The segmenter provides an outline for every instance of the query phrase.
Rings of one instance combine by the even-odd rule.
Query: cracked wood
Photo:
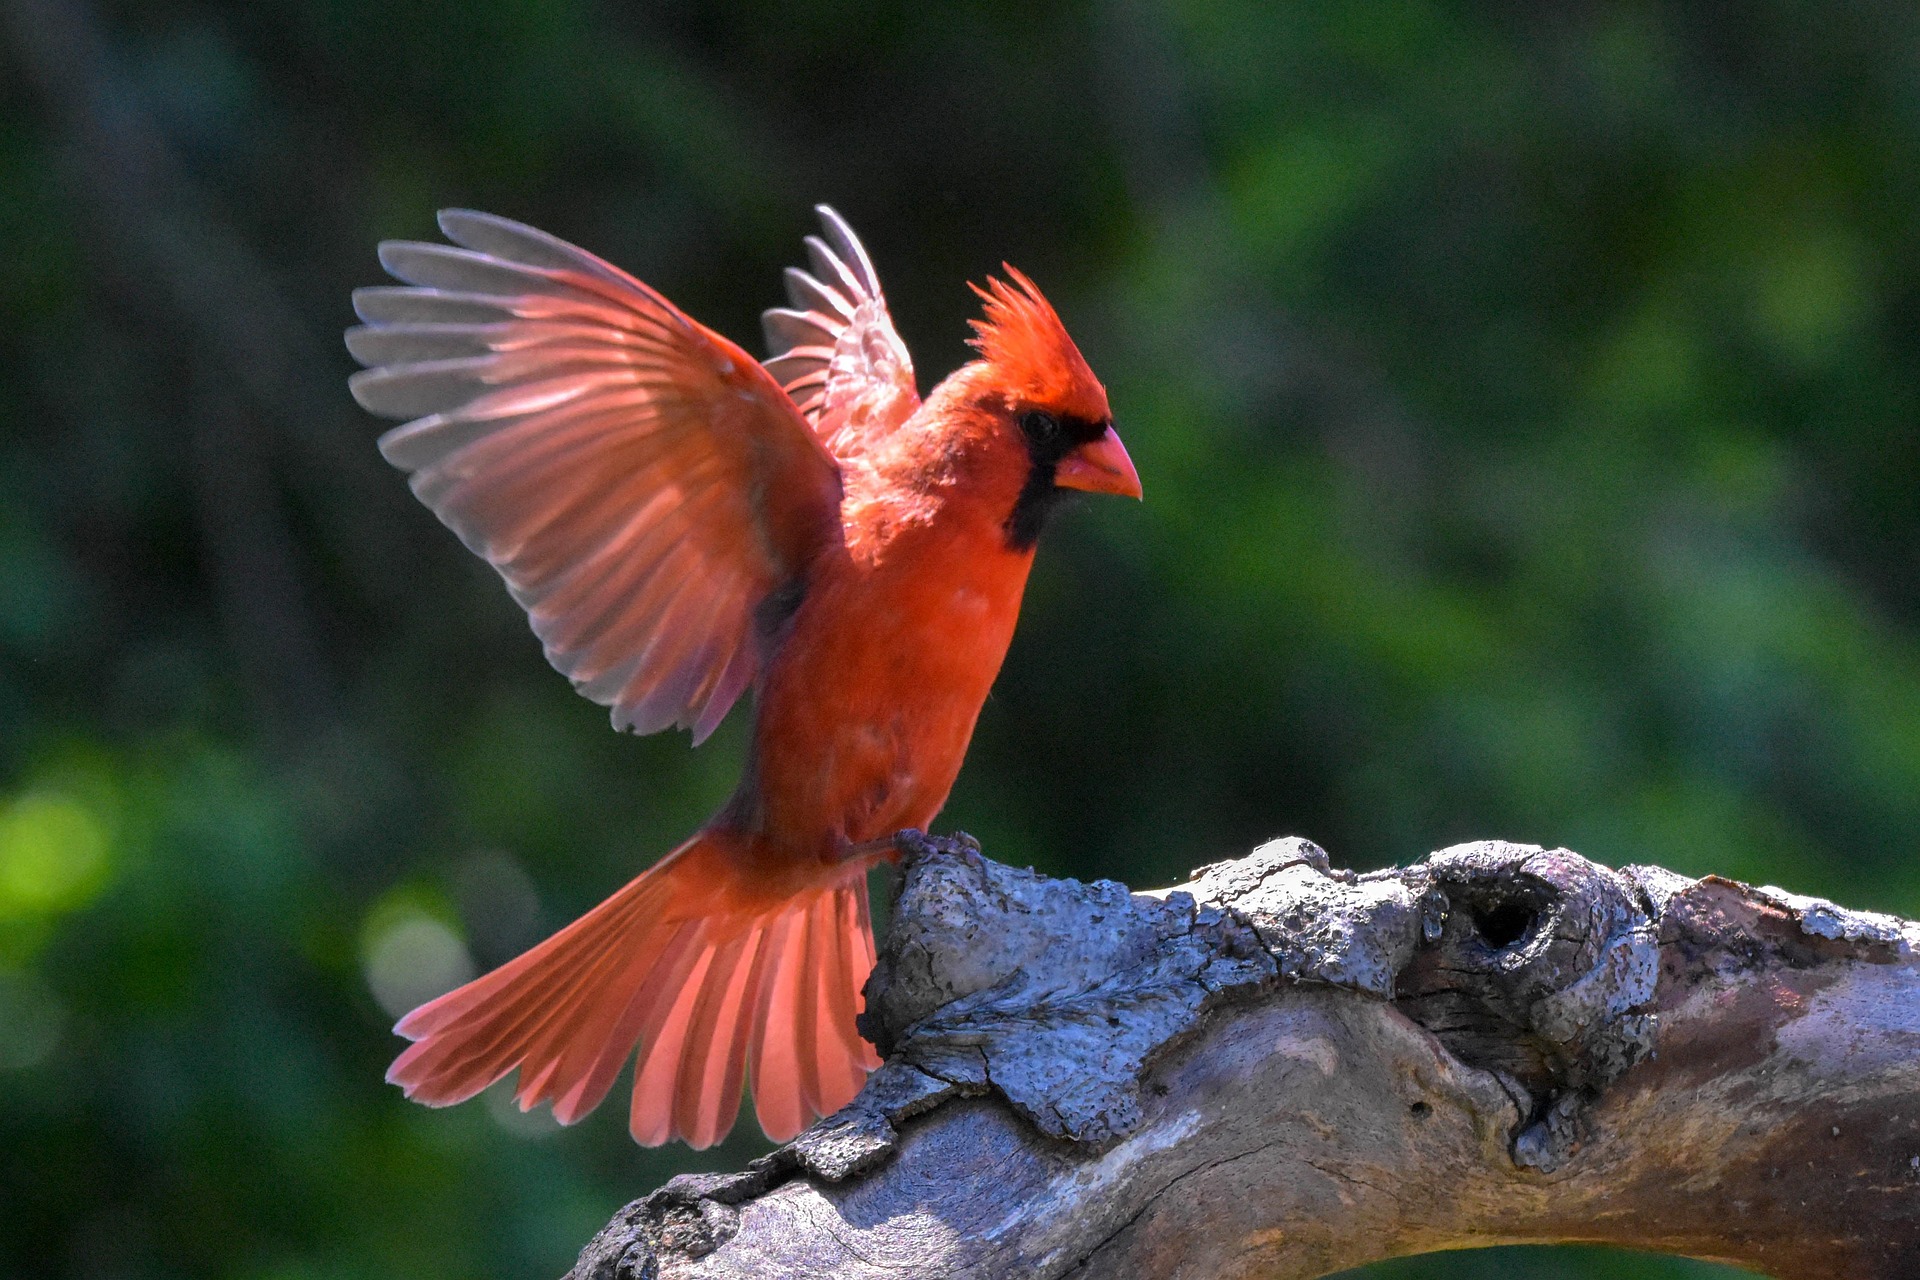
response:
[[[1640,867],[1611,871],[1569,852],[1492,841],[1445,850],[1414,866],[1361,876],[1335,870],[1310,842],[1282,839],[1159,893],[1051,879],[988,861],[970,841],[910,837],[898,905],[861,1025],[887,1057],[857,1101],[742,1173],[684,1177],[626,1208],[583,1252],[574,1280],[757,1276],[1308,1277],[1410,1252],[1514,1242],[1598,1241],[1736,1262],[1776,1276],[1871,1280],[1920,1274],[1920,926],[1788,893]]]

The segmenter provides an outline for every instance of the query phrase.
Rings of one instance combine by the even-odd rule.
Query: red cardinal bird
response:
[[[772,356],[764,365],[618,268],[536,229],[478,212],[443,211],[438,224],[454,245],[386,242],[381,263],[408,286],[361,289],[349,349],[367,367],[351,384],[364,408],[407,421],[379,441],[421,500],[502,575],[554,665],[626,731],[688,728],[703,741],[750,686],[755,716],[745,773],[732,798],[696,835],[585,915],[514,961],[409,1013],[395,1029],[413,1042],[387,1073],[411,1098],[435,1106],[466,1100],[517,1068],[520,1107],[547,1102],[566,1124],[598,1105],[638,1045],[629,1127],[638,1143],[709,1146],[731,1130],[747,1078],[762,1129],[778,1141],[849,1102],[876,1061],[854,1024],[874,955],[865,874],[900,829],[926,827],[943,806],[1013,632],[1038,533],[1066,489],[1141,496],[1139,478],[1112,426],[1107,396],[1051,307],[1019,271],[989,282],[973,342],[980,358],[947,377],[923,404],[867,255],[842,219],[820,206],[827,239],[807,238],[812,271],[786,273],[794,308],[764,315]]]

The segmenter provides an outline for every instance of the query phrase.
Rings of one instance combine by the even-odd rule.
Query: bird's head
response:
[[[983,318],[970,322],[976,333],[970,341],[981,356],[972,382],[976,403],[991,417],[998,443],[1011,452],[1017,447],[1025,460],[1024,478],[1006,522],[1007,539],[1018,549],[1031,547],[1057,501],[1073,490],[1141,498],[1141,481],[1114,428],[1106,393],[1049,303],[1025,275],[1008,265],[1004,268],[1012,283],[991,277],[985,288],[973,286],[985,304]]]

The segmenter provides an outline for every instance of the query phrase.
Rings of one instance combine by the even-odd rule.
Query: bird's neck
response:
[[[844,471],[843,519],[855,558],[882,558],[911,543],[924,555],[928,541],[939,543],[959,555],[977,555],[992,561],[1019,560],[1022,581],[1033,548],[1008,546],[1007,525],[1032,470],[1026,451],[1009,436],[1004,409],[972,383],[977,364],[954,374],[935,389],[921,409],[879,448]]]

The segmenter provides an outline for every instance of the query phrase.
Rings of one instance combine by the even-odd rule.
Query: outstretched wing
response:
[[[390,274],[412,286],[362,289],[354,297],[363,325],[348,332],[348,347],[369,368],[352,378],[352,393],[371,412],[409,420],[379,440],[385,458],[411,474],[411,488],[464,542],[496,568],[527,613],[551,663],[592,700],[611,707],[614,726],[647,734],[674,724],[704,740],[751,682],[761,657],[754,619],[764,601],[792,587],[819,550],[840,540],[838,469],[780,386],[741,348],[691,320],[652,289],[594,256],[531,227],[481,213],[453,210],[440,214],[440,228],[457,246],[388,241],[380,257]]]
[[[908,350],[893,327],[872,262],[847,224],[828,205],[815,206],[828,240],[808,236],[805,241],[813,273],[791,268],[784,274],[793,309],[774,308],[762,315],[771,356],[765,365],[804,413],[827,450],[842,461],[853,456],[906,421],[921,403]]]

